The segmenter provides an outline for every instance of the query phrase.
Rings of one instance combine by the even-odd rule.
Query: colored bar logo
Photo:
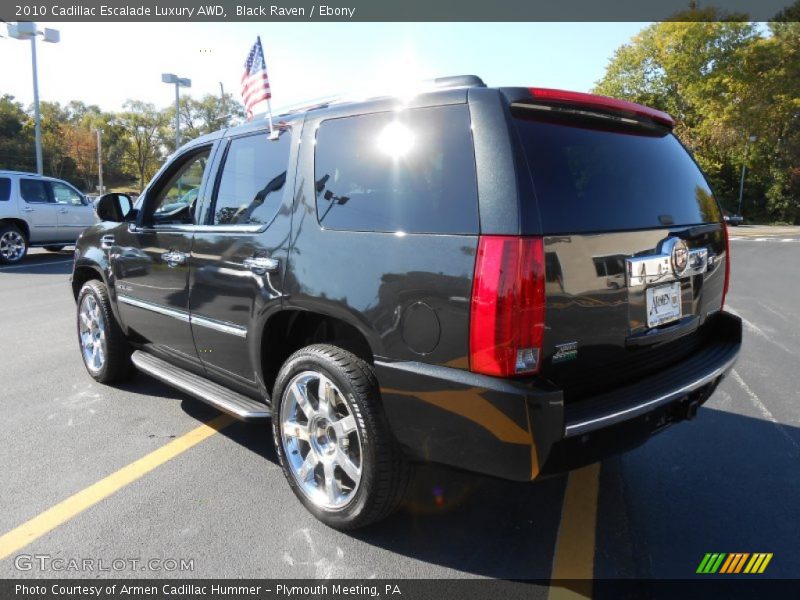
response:
[[[741,573],[750,574],[762,574],[773,557],[773,553],[706,553],[695,573],[702,574],[737,574]]]

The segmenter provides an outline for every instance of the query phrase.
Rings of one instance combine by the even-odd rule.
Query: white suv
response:
[[[22,260],[31,246],[42,246],[48,250],[59,251],[65,246],[73,244],[85,228],[94,224],[97,220],[92,206],[84,194],[68,183],[57,179],[30,173],[0,170],[0,264],[14,263]]]

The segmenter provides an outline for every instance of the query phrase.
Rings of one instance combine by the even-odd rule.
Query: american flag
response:
[[[264,55],[263,49],[261,43],[260,36],[258,36],[256,41],[250,50],[246,61],[244,65],[244,72],[241,81],[241,94],[248,117],[252,117],[253,112],[252,110],[255,105],[260,102],[271,98],[271,94]]]

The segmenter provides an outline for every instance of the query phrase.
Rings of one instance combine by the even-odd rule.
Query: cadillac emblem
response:
[[[671,265],[675,276],[679,278],[684,275],[687,270],[689,263],[689,251],[685,242],[682,239],[672,238],[676,240],[672,246],[671,253]]]

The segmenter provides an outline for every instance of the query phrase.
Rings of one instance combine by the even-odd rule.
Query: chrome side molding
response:
[[[118,293],[117,295],[118,301],[132,306],[167,316],[195,325],[215,330],[220,332],[239,337],[246,338],[248,332],[247,328],[236,324],[209,318],[164,306],[159,304],[141,300],[127,295]]]
[[[234,336],[245,338],[247,335],[247,328],[231,323],[191,314],[189,323],[211,329]]]
[[[170,308],[162,305],[153,303],[122,294],[117,293],[117,297],[118,301],[125,304],[174,318],[188,323],[191,320],[188,312]]]

